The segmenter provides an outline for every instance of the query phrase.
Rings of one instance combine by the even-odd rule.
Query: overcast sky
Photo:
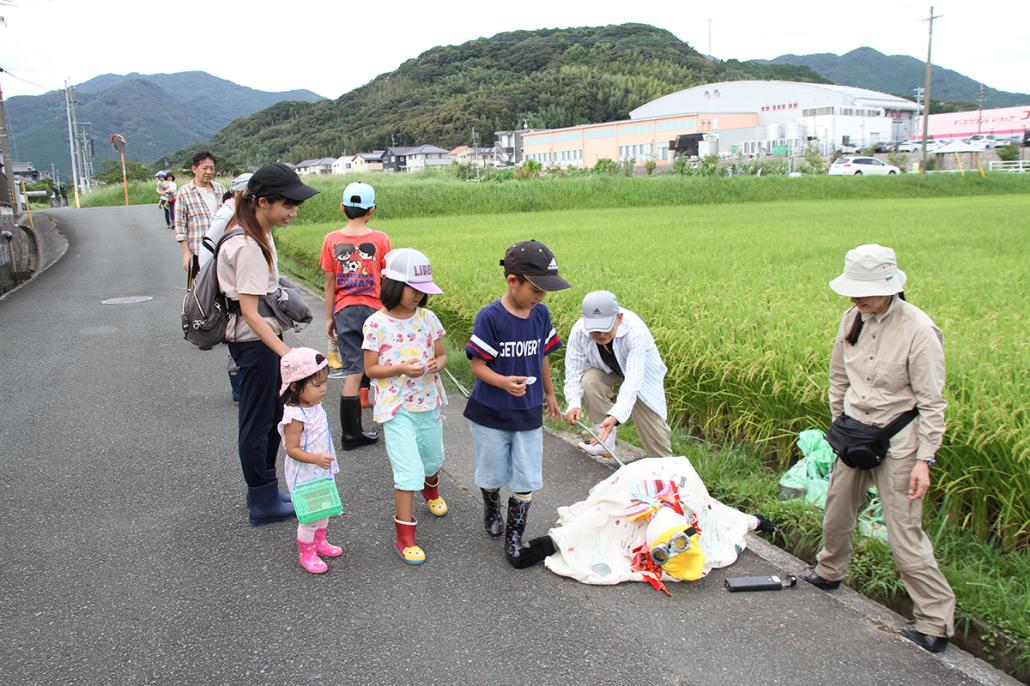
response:
[[[62,87],[65,77],[78,84],[100,74],[138,72],[145,74],[200,70],[259,90],[276,91],[304,88],[333,99],[435,46],[453,44],[512,30],[639,22],[665,28],[703,53],[709,53],[709,22],[711,18],[711,54],[720,59],[772,58],[781,54],[844,53],[860,46],[926,59],[928,3],[905,0],[735,0],[702,3],[688,0],[590,1],[521,0],[513,3],[456,1],[430,2],[316,0],[181,0],[166,2],[139,0],[0,0],[0,67],[11,74],[0,74],[3,95],[37,94]],[[1030,93],[1030,0],[936,0],[933,13],[943,16],[934,23],[933,62],[1001,90]]]

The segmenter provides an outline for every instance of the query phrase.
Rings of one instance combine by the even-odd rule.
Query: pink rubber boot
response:
[[[327,565],[318,556],[316,552],[316,543],[313,541],[308,543],[298,540],[299,562],[304,569],[313,574],[318,574],[325,573],[328,569]]]
[[[340,557],[343,553],[343,548],[333,545],[327,542],[326,538],[327,532],[327,528],[321,528],[316,530],[314,539],[315,549],[318,555],[331,558]]]

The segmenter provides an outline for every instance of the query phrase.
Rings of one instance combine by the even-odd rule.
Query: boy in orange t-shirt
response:
[[[330,341],[336,339],[345,377],[340,400],[341,445],[344,451],[377,442],[378,431],[364,431],[361,422],[361,402],[359,393],[363,369],[363,327],[366,319],[382,306],[380,299],[380,274],[385,265],[385,256],[391,249],[390,239],[386,234],[367,227],[375,207],[375,191],[369,184],[352,182],[344,190],[341,208],[348,220],[345,226],[328,234],[324,240],[320,263],[325,273],[324,297],[326,316],[326,334]]]

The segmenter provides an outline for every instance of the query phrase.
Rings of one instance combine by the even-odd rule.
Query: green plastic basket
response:
[[[296,517],[300,523],[307,523],[342,513],[342,506],[338,490],[333,478],[323,478],[302,483],[295,486],[292,496]]]

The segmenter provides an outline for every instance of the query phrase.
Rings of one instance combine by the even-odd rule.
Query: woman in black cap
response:
[[[280,360],[290,349],[281,339],[282,325],[264,306],[263,297],[279,288],[276,247],[272,236],[273,227],[286,225],[293,219],[300,204],[319,192],[302,183],[294,171],[282,163],[273,163],[262,167],[253,175],[235,210],[234,222],[243,233],[228,238],[221,245],[216,259],[219,284],[228,301],[230,311],[226,334],[230,352],[239,370],[240,386],[238,446],[243,473],[248,487],[249,520],[252,526],[284,520],[295,515],[288,495],[279,493],[275,465],[280,439],[276,428],[283,410],[279,396],[280,380]]]

